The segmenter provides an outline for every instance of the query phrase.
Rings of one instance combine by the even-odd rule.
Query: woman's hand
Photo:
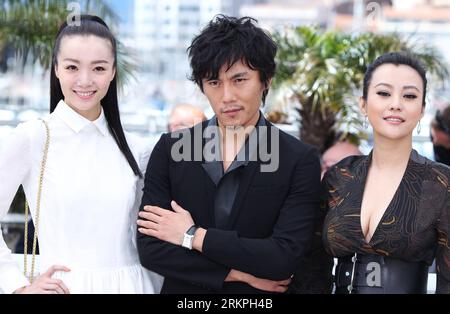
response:
[[[236,270],[232,269],[225,280],[226,281],[237,281],[244,282],[257,289],[269,292],[273,292],[282,293],[286,292],[291,281],[291,278],[279,281],[277,281],[256,277],[250,274],[246,273]]]
[[[13,293],[24,294],[70,294],[68,289],[62,280],[54,279],[53,280],[52,275],[57,271],[61,271],[68,272],[70,271],[66,266],[53,265],[46,272],[35,279],[32,284],[18,289]]]

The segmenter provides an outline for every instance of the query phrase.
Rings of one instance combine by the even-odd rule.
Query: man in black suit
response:
[[[144,193],[139,215],[137,244],[141,263],[147,268],[159,273],[165,277],[162,293],[246,293],[285,292],[298,262],[306,252],[313,234],[315,215],[319,205],[320,175],[320,163],[316,150],[278,129],[265,119],[259,109],[264,102],[275,72],[276,44],[263,30],[256,26],[253,19],[218,16],[195,38],[188,50],[192,72],[192,79],[206,96],[215,113],[213,118],[186,130],[162,135],[153,151],[146,171]]]

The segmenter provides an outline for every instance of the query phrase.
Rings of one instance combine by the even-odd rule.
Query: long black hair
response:
[[[64,98],[60,84],[55,72],[55,67],[57,64],[57,58],[60,48],[61,41],[64,36],[79,35],[92,35],[109,40],[112,46],[114,58],[114,68],[117,68],[117,46],[115,38],[106,24],[102,19],[96,16],[88,15],[81,15],[80,21],[80,25],[68,25],[67,21],[61,25],[57,34],[52,57],[52,65],[50,79],[50,112],[54,111],[59,101]],[[115,75],[109,86],[107,93],[101,101],[101,103],[109,129],[119,148],[127,160],[135,175],[143,176],[126,140],[120,118],[117,94],[117,70]]]

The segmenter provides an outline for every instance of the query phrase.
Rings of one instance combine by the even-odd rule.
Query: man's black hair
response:
[[[251,69],[259,72],[260,81],[268,88],[263,92],[262,101],[264,105],[268,91],[270,79],[274,76],[276,67],[275,61],[275,57],[277,50],[277,45],[266,32],[256,25],[257,21],[250,17],[245,17],[239,18],[222,15],[217,15],[202,31],[199,35],[194,38],[188,50],[192,72],[190,79],[198,85],[203,93],[202,79],[217,79],[221,68],[225,65],[229,70],[236,62],[241,61]]]

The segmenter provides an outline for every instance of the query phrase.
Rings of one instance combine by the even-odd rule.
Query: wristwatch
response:
[[[181,246],[190,250],[192,250],[192,246],[195,232],[198,228],[198,226],[194,225],[192,225],[184,234]]]

